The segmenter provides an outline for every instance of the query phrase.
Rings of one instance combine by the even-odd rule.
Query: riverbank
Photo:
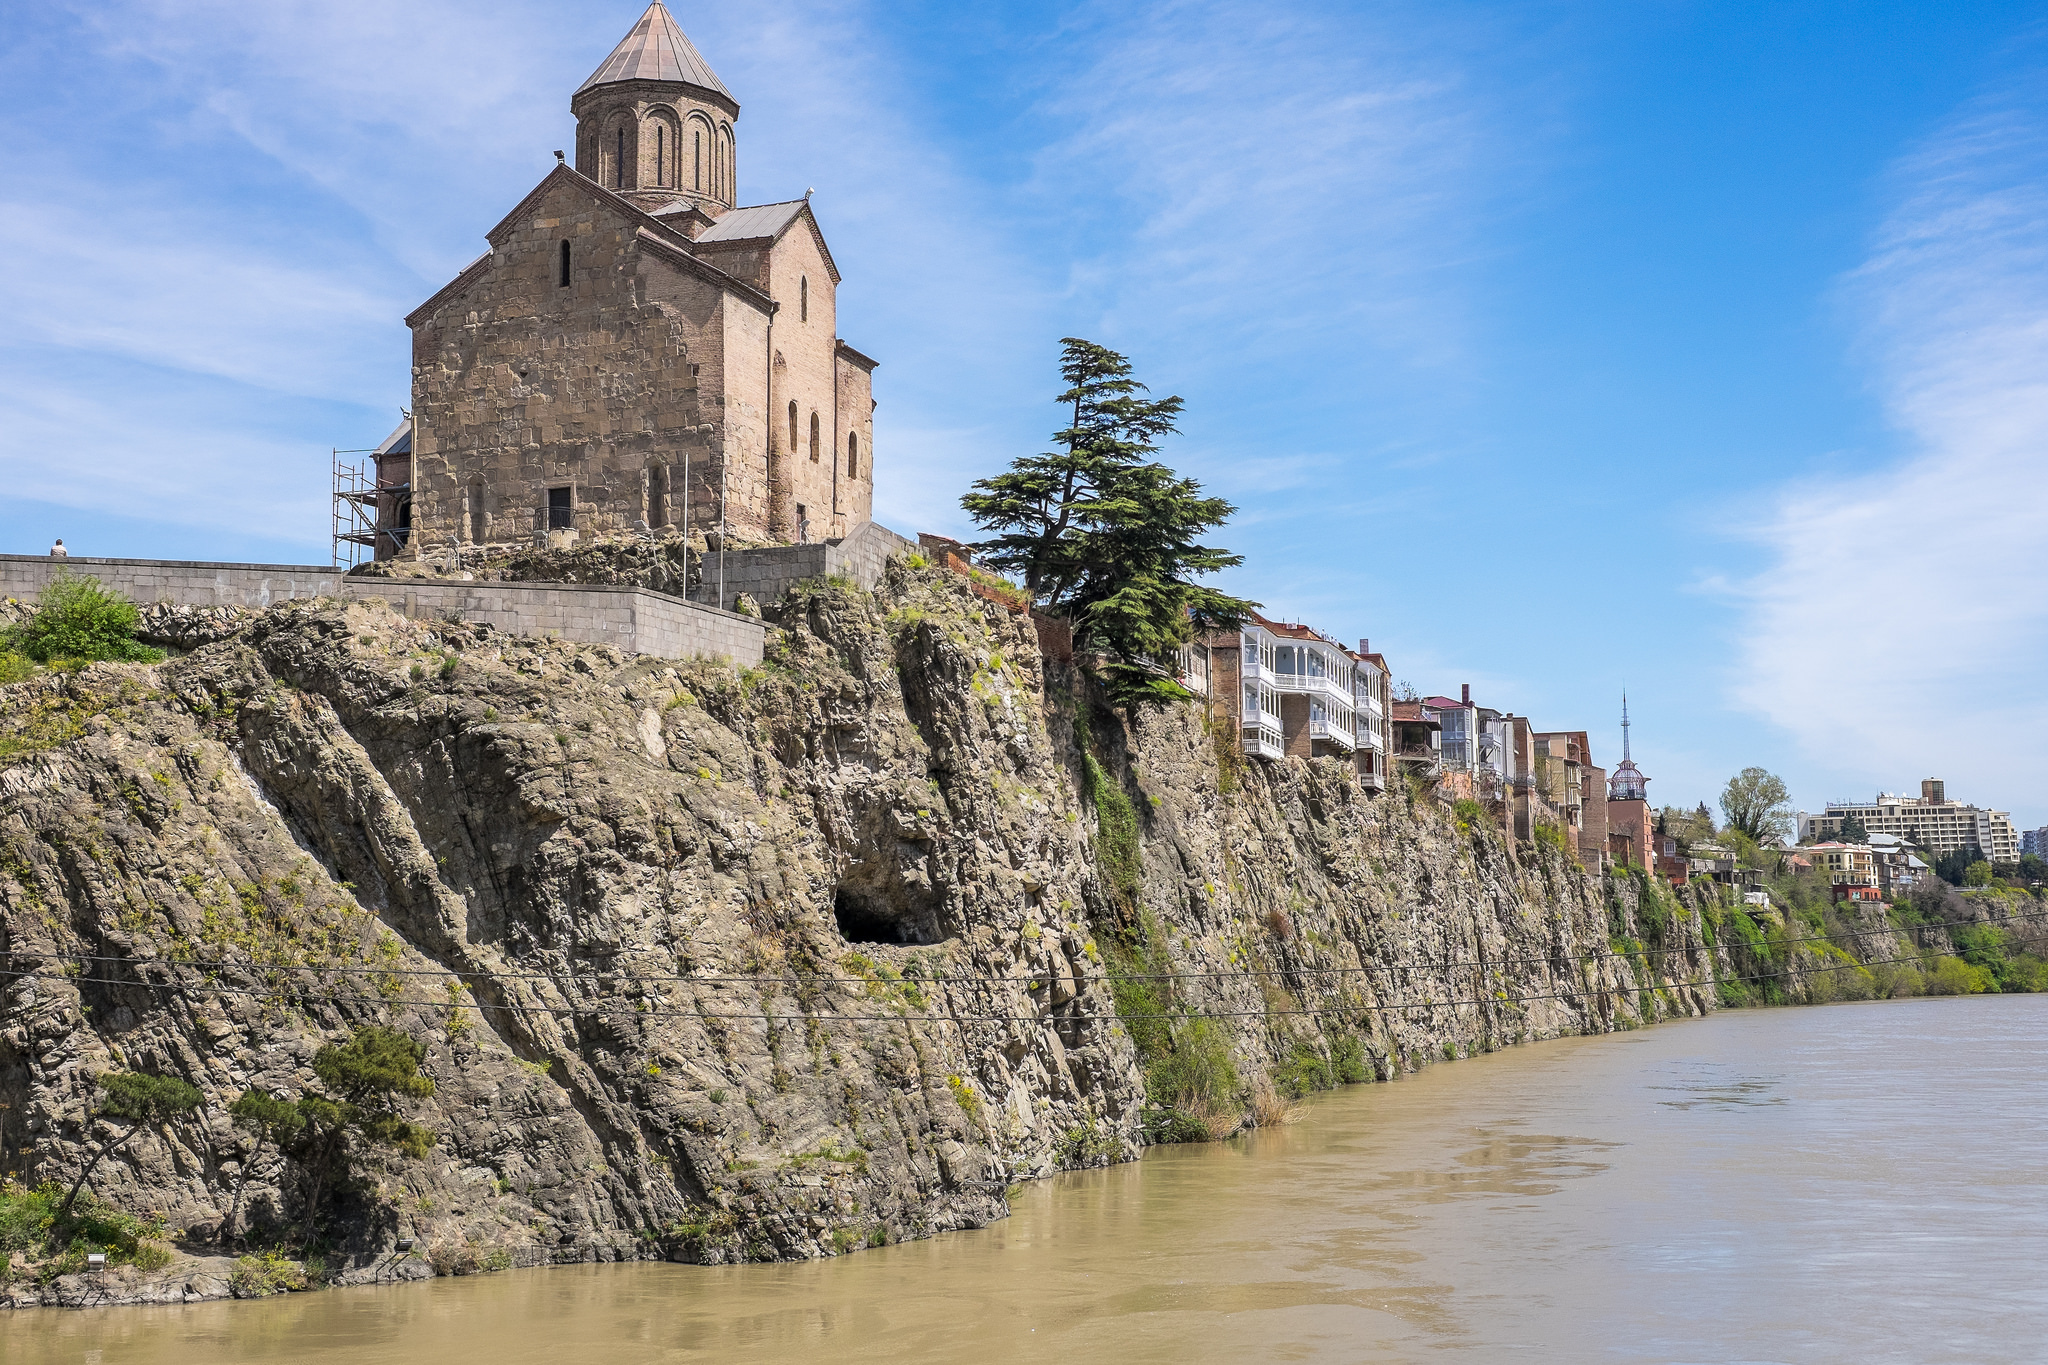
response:
[[[906,557],[872,593],[848,583],[808,583],[765,610],[774,634],[762,669],[670,660],[401,616],[373,602],[287,603],[163,665],[100,665],[11,684],[0,717],[0,905],[15,979],[0,997],[0,1103],[29,1140],[20,1179],[67,1183],[107,1148],[92,1187],[113,1206],[158,1218],[179,1248],[315,1246],[331,1283],[569,1262],[657,1259],[711,1264],[835,1257],[1005,1219],[1008,1186],[1281,1121],[1307,1094],[1560,1036],[1624,1030],[1751,1000],[1812,999],[1849,950],[1817,941],[1799,906],[1752,916],[1718,888],[1676,894],[1640,874],[1598,874],[1404,785],[1376,796],[1335,760],[1248,761],[1198,703],[1118,715],[1070,664],[1043,655],[1030,618]],[[407,1038],[432,1089],[393,1101],[430,1144],[383,1143],[364,1125],[338,1143],[238,1125],[234,1105],[332,1100],[316,1060],[373,1025]],[[97,1078],[125,1072],[180,1079],[192,1106],[130,1132],[103,1111]]]
[[[1306,1120],[1219,1143],[1153,1149],[1142,1162],[1060,1175],[1018,1193],[1013,1218],[988,1229],[816,1262],[717,1267],[644,1264],[511,1273],[235,1304],[18,1317],[9,1336],[10,1365],[69,1365],[95,1350],[124,1365],[181,1365],[201,1349],[220,1365],[396,1365],[409,1360],[520,1365],[615,1354],[651,1365],[713,1359],[732,1365],[814,1358],[861,1362],[1185,1360],[1413,1361],[1762,1359],[1797,1364],[2031,1361],[2048,1321],[2030,1275],[2048,1249],[2048,1198],[2039,1183],[2048,1113],[2048,998],[1979,998],[1730,1012],[1641,1032],[1562,1039],[1314,1098]]]

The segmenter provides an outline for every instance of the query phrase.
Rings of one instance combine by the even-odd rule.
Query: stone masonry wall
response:
[[[700,564],[699,600],[719,599],[720,604],[730,609],[742,594],[763,605],[777,601],[797,582],[840,576],[848,577],[865,589],[873,589],[880,581],[888,560],[894,555],[916,549],[913,542],[871,521],[841,542],[728,551],[722,558],[716,551],[706,555]]]
[[[759,621],[639,587],[351,577],[339,569],[317,566],[263,565],[0,555],[0,597],[33,600],[62,566],[77,575],[90,575],[140,605],[265,608],[284,601],[336,596],[381,597],[413,619],[449,619],[451,614],[516,634],[551,635],[569,642],[600,644],[672,660],[717,655],[746,668],[761,663],[765,630]]]
[[[263,609],[281,601],[333,595],[341,591],[344,571],[328,566],[256,564],[85,557],[55,558],[44,556],[0,555],[0,596],[29,600],[40,594],[58,572],[94,577],[140,604],[167,602],[180,606],[232,606]]]
[[[567,485],[574,489],[575,526],[582,534],[629,529],[635,520],[681,522],[681,467],[686,446],[692,455],[693,522],[715,514],[719,483],[716,459],[727,447],[724,404],[699,400],[720,393],[727,301],[716,284],[651,261],[641,246],[638,223],[562,174],[494,240],[492,256],[475,280],[414,316],[415,540],[428,555],[453,543],[527,544],[546,525],[547,489]],[[675,468],[670,504],[650,506],[649,472]],[[571,243],[571,285],[558,285],[561,242]],[[765,359],[758,352],[737,362],[759,371]],[[736,508],[745,505],[747,488],[728,488]]]
[[[351,596],[383,598],[412,620],[451,619],[486,624],[516,634],[553,636],[571,642],[611,645],[623,651],[670,659],[717,656],[743,667],[755,667],[762,661],[765,632],[761,621],[639,588],[475,582],[455,580],[351,578],[345,586]]]

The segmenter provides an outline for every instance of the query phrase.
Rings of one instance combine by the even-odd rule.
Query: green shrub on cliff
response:
[[[164,658],[163,652],[138,643],[134,638],[140,619],[136,605],[90,576],[75,577],[61,573],[41,593],[35,614],[26,622],[5,632],[5,646],[37,662],[76,661],[156,662]]]
[[[1184,1020],[1172,1033],[1170,1050],[1147,1067],[1147,1102],[1142,1126],[1153,1142],[1207,1141],[1226,1134],[1237,1126],[1240,1113],[1239,1081],[1230,1050],[1229,1035],[1215,1020],[1199,1017]]]

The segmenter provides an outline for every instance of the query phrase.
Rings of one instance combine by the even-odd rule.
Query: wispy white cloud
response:
[[[1844,301],[1861,324],[1861,352],[1909,454],[1872,470],[1839,469],[1784,488],[1757,533],[1773,556],[1769,570],[1741,587],[1747,610],[1737,693],[1741,701],[1791,732],[1820,767],[1862,786],[1896,788],[1924,775],[1946,775],[1963,794],[2025,791],[2048,762],[2042,679],[2048,656],[2048,495],[2048,110],[2011,95],[1975,103],[1895,167],[1895,202],[1865,265],[1844,282]]]

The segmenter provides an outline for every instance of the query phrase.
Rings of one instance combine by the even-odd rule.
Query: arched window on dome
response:
[[[621,126],[615,130],[614,189],[624,189],[623,173],[625,162],[625,128]]]
[[[857,478],[859,474],[859,439],[857,433],[849,433],[847,459],[847,475],[851,478]]]
[[[692,129],[693,147],[693,188],[699,191],[703,190],[703,137],[701,129]]]
[[[656,132],[655,185],[662,188],[667,184],[666,169],[667,152],[665,138],[665,126],[657,123]]]
[[[793,399],[788,405],[788,443],[787,448],[790,453],[795,453],[799,446],[799,412],[798,405]]]
[[[571,272],[572,250],[570,240],[564,239],[559,243],[558,262],[558,287],[566,288],[571,286]]]

